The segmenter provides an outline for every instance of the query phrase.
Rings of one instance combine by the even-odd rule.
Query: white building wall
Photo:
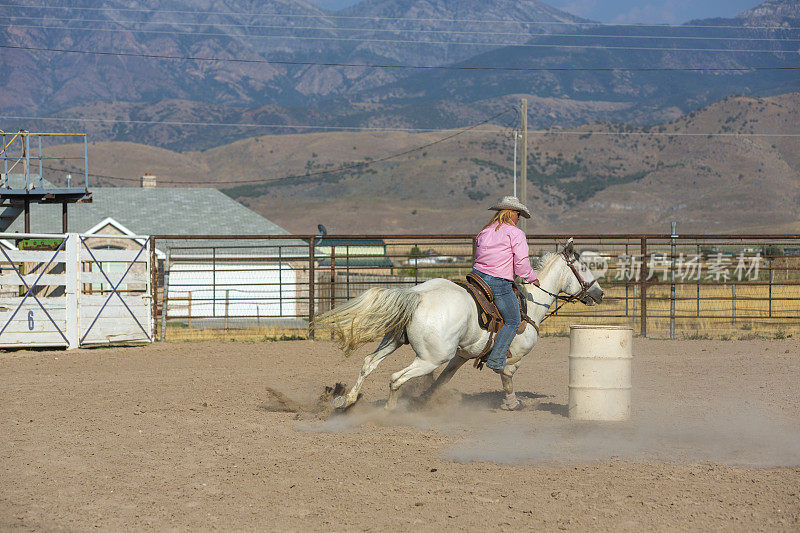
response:
[[[169,317],[189,316],[193,318],[212,317],[292,317],[296,316],[296,272],[289,264],[231,263],[193,263],[177,262],[170,265],[168,297]]]

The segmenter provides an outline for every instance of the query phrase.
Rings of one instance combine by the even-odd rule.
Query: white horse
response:
[[[383,339],[377,349],[365,358],[356,383],[344,398],[340,397],[334,402],[337,408],[351,407],[357,400],[364,381],[380,362],[403,344],[409,343],[417,354],[411,365],[391,375],[389,397],[385,408],[392,410],[396,407],[399,389],[408,379],[429,374],[442,364],[448,363],[428,393],[448,382],[454,374],[467,360],[478,357],[487,342],[489,333],[479,327],[476,304],[465,289],[446,279],[433,279],[410,288],[371,289],[345,304],[319,317],[316,322],[317,327],[332,329],[347,355],[359,346],[383,335]],[[522,293],[528,301],[528,314],[537,327],[526,326],[525,330],[514,337],[506,365],[511,375],[519,368],[522,358],[532,350],[538,339],[538,326],[559,294],[566,293],[570,298],[591,306],[602,301],[603,292],[592,274],[574,250],[571,238],[560,252],[545,254],[537,264],[541,288],[528,284],[522,284]],[[522,405],[514,394],[512,377],[501,375],[505,398],[501,407],[510,411]]]

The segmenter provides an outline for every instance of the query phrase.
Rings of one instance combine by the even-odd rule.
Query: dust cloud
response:
[[[314,417],[303,417],[302,421],[296,426],[297,430],[327,433],[346,433],[358,431],[366,425],[382,427],[401,426],[413,427],[423,431],[437,431],[443,433],[453,433],[468,430],[473,432],[482,429],[492,422],[491,414],[495,406],[499,404],[501,393],[497,392],[466,395],[451,389],[440,390],[432,397],[423,395],[434,381],[430,375],[408,381],[401,392],[397,410],[391,411],[384,410],[385,399],[372,401],[362,398],[352,407],[344,411],[332,410],[318,414]]]
[[[386,412],[383,399],[371,402],[363,399],[346,411],[332,410],[331,399],[345,390],[344,384],[326,388],[313,400],[299,402],[273,390],[270,410],[298,412],[296,430],[326,433],[343,433],[369,431],[369,427],[404,426],[451,435],[458,441],[442,452],[443,458],[459,462],[535,463],[558,464],[613,460],[675,462],[704,462],[761,467],[800,465],[800,421],[785,418],[768,409],[732,399],[704,403],[688,397],[668,407],[637,394],[632,420],[624,422],[593,422],[568,420],[566,405],[548,402],[538,402],[536,397],[526,399],[527,408],[508,414],[497,409],[501,398],[499,393],[463,394],[453,390],[438,392],[434,400],[417,395],[428,386],[427,382],[410,388],[401,399],[396,411]]]
[[[687,462],[713,462],[723,464],[763,467],[800,465],[800,425],[797,421],[781,420],[763,410],[727,403],[713,406],[695,406],[689,409],[644,408],[628,422],[596,422],[574,421],[565,418],[544,420],[539,423],[524,422],[513,427],[497,424],[465,439],[444,452],[444,457],[458,462],[489,461],[503,463],[566,463],[616,459],[640,461]]]
[[[346,433],[358,431],[368,425],[383,427],[400,426],[413,427],[423,431],[435,431],[446,434],[454,434],[465,430],[478,431],[491,423],[490,399],[470,399],[465,401],[460,393],[453,391],[441,391],[434,401],[409,395],[400,399],[396,410],[390,411],[384,410],[385,400],[369,402],[362,399],[353,407],[345,411],[333,411],[327,418],[298,424],[297,429],[305,431],[332,433]],[[478,412],[485,416],[475,417]]]

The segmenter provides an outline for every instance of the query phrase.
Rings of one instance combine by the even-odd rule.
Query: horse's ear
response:
[[[574,252],[573,243],[573,239],[574,238],[570,237],[564,247],[564,253],[568,255],[572,255]]]

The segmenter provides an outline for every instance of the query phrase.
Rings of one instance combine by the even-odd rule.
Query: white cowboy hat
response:
[[[503,210],[513,210],[518,212],[525,218],[530,219],[531,217],[530,212],[526,206],[521,203],[517,197],[513,196],[504,196],[499,202],[488,208],[490,210],[494,210],[498,211]]]

